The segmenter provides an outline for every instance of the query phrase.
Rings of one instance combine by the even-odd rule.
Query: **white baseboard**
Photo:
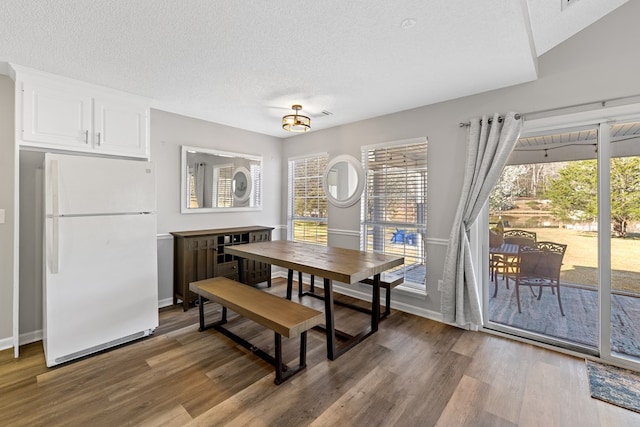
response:
[[[19,338],[19,345],[24,345],[43,340],[42,339],[42,330],[37,330],[32,332],[21,334]],[[0,339],[0,351],[8,349],[13,347],[13,338],[11,337]]]
[[[401,311],[436,321],[442,322],[442,317],[441,313],[430,310],[402,302],[396,301],[392,298],[390,306],[393,309]],[[333,289],[339,293],[366,301],[371,301],[371,292],[360,290],[356,288],[337,285]],[[385,291],[381,290],[381,304],[386,304]],[[370,289],[370,285],[366,287]]]
[[[13,338],[11,337],[6,338],[0,339],[0,351],[5,350],[11,348],[13,348]]]
[[[41,341],[43,338],[43,331],[41,330],[37,330],[35,331],[30,332],[23,334],[21,334],[19,340],[20,345],[23,345],[32,343],[37,341]]]
[[[43,337],[42,330],[38,330],[30,332],[23,334],[21,334],[19,340],[20,345],[24,345],[32,343],[37,341],[41,341]],[[9,338],[0,339],[0,351],[8,349],[13,347],[13,340],[10,336]],[[173,298],[166,298],[168,299],[158,300],[158,308],[161,308],[173,305]]]
[[[402,302],[394,301],[392,297],[391,308],[439,322],[443,323],[441,313]],[[366,285],[361,285],[367,289],[361,290],[354,286],[349,286],[335,285],[334,290],[339,293],[366,301],[370,302],[371,298],[370,286]],[[287,278],[287,271],[278,271],[272,273],[272,278]],[[381,291],[381,304],[385,304],[386,302],[385,292]],[[305,274],[303,277],[303,282],[308,283],[309,276]],[[322,286],[321,282],[316,284],[316,286]]]
[[[173,305],[173,298],[167,298],[158,301],[158,308],[168,307],[169,306]]]
[[[412,314],[432,320],[442,322],[442,317],[441,313],[419,307],[405,303],[391,300],[391,308],[411,314]],[[360,290],[354,287],[348,287],[336,285],[335,291],[342,294],[366,301],[370,301],[371,297],[370,293],[365,290]],[[42,330],[38,330],[29,333],[21,334],[19,342],[23,345],[42,340]],[[8,349],[13,347],[13,339],[9,337],[0,340],[0,351]],[[158,301],[158,308],[167,307],[173,305],[173,298],[167,298]],[[287,271],[274,271],[271,278],[287,278]],[[386,301],[384,291],[381,294],[381,302],[383,305]],[[305,278],[309,278],[305,274]]]

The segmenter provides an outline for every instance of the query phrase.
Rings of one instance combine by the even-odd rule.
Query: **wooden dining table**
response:
[[[225,247],[225,253],[241,258],[263,262],[288,269],[287,298],[291,299],[294,272],[296,271],[324,278],[324,293],[322,298],[325,305],[325,329],[327,340],[327,358],[334,360],[378,330],[380,307],[380,273],[403,264],[405,258],[401,256],[383,254],[283,240],[275,240]],[[354,335],[341,331],[335,327],[333,280],[346,284],[354,284],[373,276],[372,308],[370,325],[359,333]],[[239,262],[240,282],[244,279],[244,262]],[[336,340],[336,336],[342,339],[339,344]]]

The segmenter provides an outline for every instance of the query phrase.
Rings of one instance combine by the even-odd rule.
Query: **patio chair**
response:
[[[517,229],[513,229],[504,231],[503,236],[504,242],[512,244],[534,246],[537,239],[537,236],[535,232],[525,230]]]
[[[534,287],[538,287],[537,300],[541,299],[543,287],[549,287],[556,292],[561,315],[564,316],[561,298],[559,277],[563,259],[567,245],[551,242],[537,242],[534,247],[523,245],[519,246],[518,259],[518,269],[515,275],[515,288],[519,314],[521,311],[520,295],[519,290],[520,286],[528,286],[535,296]]]
[[[513,279],[513,275],[517,274],[518,266],[518,257],[504,254],[496,254],[491,257],[490,269],[491,275],[495,281],[495,285],[494,298],[497,294],[497,288],[498,284],[497,275],[501,271],[507,289],[509,289],[509,278]],[[530,231],[518,229],[507,230],[502,233],[502,242],[506,244],[514,244],[519,246],[527,246],[531,247],[535,246],[537,237],[536,233]]]
[[[489,245],[490,249],[500,247],[504,243],[503,238],[504,227],[502,221],[498,222],[490,225],[489,234]],[[490,280],[496,280],[496,287],[497,285],[497,273],[498,267],[502,265],[503,257],[498,254],[490,254]]]

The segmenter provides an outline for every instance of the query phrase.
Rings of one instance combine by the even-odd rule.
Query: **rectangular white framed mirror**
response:
[[[205,148],[182,145],[181,154],[181,214],[257,210],[262,210],[262,157],[253,155],[215,150]]]

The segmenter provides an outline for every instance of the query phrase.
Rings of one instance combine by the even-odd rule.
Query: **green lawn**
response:
[[[299,241],[315,243],[327,243],[327,224],[318,223],[313,221],[294,221],[294,240]]]
[[[537,241],[549,241],[567,244],[567,248],[563,262],[561,280],[565,282],[595,286],[598,282],[597,254],[597,233],[569,230],[561,228],[527,228],[527,230],[537,232]],[[618,238],[612,238],[611,243],[612,282],[613,289],[640,293],[640,239],[629,237],[624,239]]]

